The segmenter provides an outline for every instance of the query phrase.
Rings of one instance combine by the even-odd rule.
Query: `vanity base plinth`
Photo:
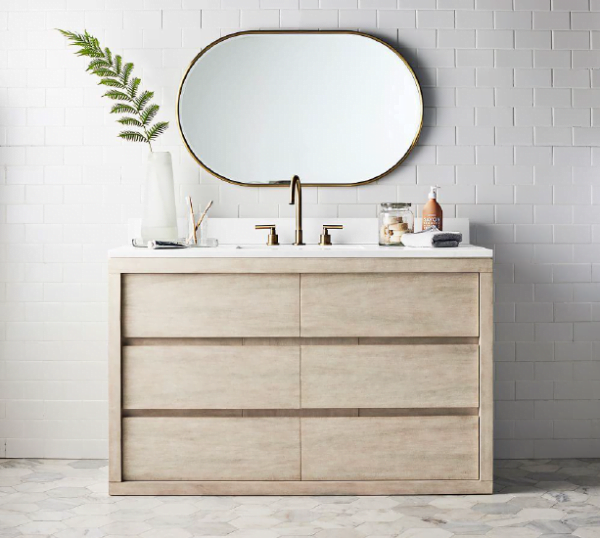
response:
[[[445,494],[456,495],[479,494],[493,494],[493,480],[376,480],[374,481],[137,481],[109,482],[109,495],[133,495],[137,496],[152,495],[211,496],[228,495],[242,496],[292,495],[299,496],[322,495],[424,495]]]

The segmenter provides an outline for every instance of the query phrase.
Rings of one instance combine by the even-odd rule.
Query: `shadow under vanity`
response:
[[[322,235],[321,246],[227,246],[166,251],[125,247],[111,251],[109,263],[110,393],[110,493],[114,495],[293,495],[492,493],[492,401],[493,304],[492,251],[477,247],[411,249],[377,245],[378,233],[375,225],[371,244],[333,244]],[[181,82],[178,113],[183,140],[195,159],[215,176],[232,183],[290,188],[297,211],[294,244],[317,243],[318,233],[303,234],[300,183],[290,179],[298,174],[307,187],[353,185],[379,180],[401,163],[417,142],[422,123],[422,97],[415,75],[400,55],[380,40],[355,32],[244,32],[216,41],[197,57]],[[219,93],[211,83],[219,69],[232,73],[228,86]],[[269,245],[277,243],[272,227],[259,221],[244,224],[253,234],[255,223],[269,228]],[[358,93],[365,105],[347,113]],[[401,219],[392,222],[402,233],[404,224]],[[248,69],[242,69],[253,58],[260,58]],[[318,82],[320,105],[314,99]]]

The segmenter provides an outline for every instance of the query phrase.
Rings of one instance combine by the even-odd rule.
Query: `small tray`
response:
[[[208,238],[202,241],[198,244],[188,244],[186,238],[180,238],[175,241],[150,241],[146,243],[140,238],[132,238],[132,246],[136,248],[148,248],[156,250],[162,250],[194,248],[214,248],[218,246],[218,240],[214,238]]]

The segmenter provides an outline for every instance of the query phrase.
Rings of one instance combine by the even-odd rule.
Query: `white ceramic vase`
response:
[[[142,222],[141,229],[142,240],[146,242],[152,240],[163,240],[174,241],[178,239],[177,223],[174,190],[173,172],[171,154],[167,152],[151,152],[148,157]]]

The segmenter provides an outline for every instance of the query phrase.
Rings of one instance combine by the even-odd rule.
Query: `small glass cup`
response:
[[[402,246],[401,239],[404,233],[412,233],[414,228],[414,216],[410,208],[411,203],[381,203],[379,207],[379,245],[384,246]]]

